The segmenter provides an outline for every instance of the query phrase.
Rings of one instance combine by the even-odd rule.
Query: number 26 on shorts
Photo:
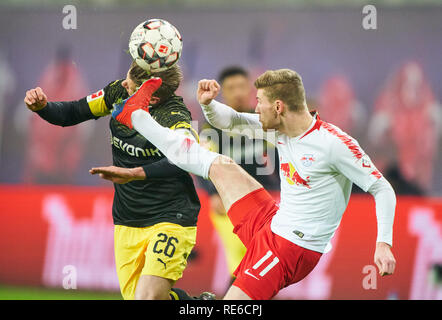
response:
[[[176,249],[175,244],[176,244],[180,241],[177,238],[173,237],[169,237],[164,233],[160,233],[156,236],[160,239],[156,241],[156,242],[153,248],[153,252],[159,254],[163,253],[166,256],[171,258],[174,254]],[[164,247],[160,249],[160,244],[163,244],[161,243],[165,243]]]

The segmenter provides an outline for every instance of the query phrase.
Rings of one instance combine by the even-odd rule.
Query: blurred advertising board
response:
[[[91,187],[1,185],[0,190],[0,210],[2,222],[0,226],[0,284],[63,287],[67,274],[75,269],[77,289],[104,290],[119,290],[114,261],[113,242],[113,227],[111,213],[113,188]],[[442,299],[442,286],[434,272],[442,263],[442,198],[426,198],[398,196],[394,232],[393,252],[397,261],[396,271],[393,276],[379,277],[373,263],[376,235],[375,203],[371,195],[356,195],[352,196],[339,228],[332,241],[333,249],[322,257],[315,270],[302,281],[282,290],[276,298],[281,299]],[[195,294],[204,291],[212,291],[222,296],[229,284],[230,279],[224,255],[224,249],[208,215],[208,197],[205,192],[199,190],[202,206],[198,222],[197,242],[183,277],[176,285]],[[274,192],[275,199],[280,195]]]

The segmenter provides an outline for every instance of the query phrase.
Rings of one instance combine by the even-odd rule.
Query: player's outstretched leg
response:
[[[221,197],[226,210],[228,211],[230,207],[234,202],[253,191],[263,187],[243,169],[230,158],[208,150],[202,147],[193,140],[168,128],[163,127],[154,120],[148,112],[141,109],[132,112],[132,122],[135,129],[158,148],[168,159],[182,169],[205,178],[209,178],[209,169],[210,171],[210,177]]]
[[[142,109],[148,112],[148,107],[153,94],[157,89],[161,86],[162,82],[161,78],[151,78],[143,83],[137,91],[131,96],[120,103],[114,104],[114,109],[112,115],[116,120],[132,129],[133,128],[131,118],[132,112],[141,108]]]

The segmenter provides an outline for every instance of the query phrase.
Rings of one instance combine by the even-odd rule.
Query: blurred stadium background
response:
[[[364,30],[361,25],[364,1],[308,0],[255,1],[251,0],[218,1],[188,0],[150,1],[95,0],[62,2],[55,0],[40,1],[3,0],[0,6],[0,248],[0,299],[120,299],[113,258],[113,234],[111,212],[113,189],[110,184],[88,174],[91,166],[111,164],[108,121],[103,119],[68,128],[52,127],[26,109],[23,100],[25,91],[38,85],[47,92],[50,100],[68,100],[77,99],[103,88],[110,81],[124,77],[131,60],[126,52],[129,33],[140,21],[156,17],[165,19],[177,26],[183,36],[184,48],[181,63],[185,77],[179,91],[201,127],[203,118],[194,96],[197,81],[202,78],[216,78],[221,69],[229,65],[240,65],[248,69],[253,79],[266,69],[291,68],[302,74],[311,109],[318,109],[323,119],[336,124],[355,137],[390,181],[398,194],[393,250],[397,260],[396,275],[377,279],[377,289],[365,290],[362,285],[367,265],[373,265],[376,224],[373,200],[355,190],[341,226],[333,241],[334,250],[323,258],[313,273],[299,284],[284,290],[278,295],[278,299],[442,299],[441,275],[442,255],[442,115],[440,103],[442,96],[442,6],[440,1],[385,0],[371,1],[377,8],[377,30]],[[202,203],[197,244],[183,278],[177,285],[195,294],[208,289],[222,295],[229,283],[223,246],[208,216],[208,195],[201,187],[199,191]],[[76,5],[78,18],[77,30],[63,30],[63,7],[67,4]],[[70,265],[76,267],[78,280],[76,290],[63,290],[63,280]]]

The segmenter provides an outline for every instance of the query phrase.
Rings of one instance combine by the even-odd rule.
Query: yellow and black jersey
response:
[[[158,149],[135,130],[130,129],[111,118],[109,123],[111,136],[110,141],[112,147],[113,165],[126,168],[143,167],[147,173],[146,168],[157,168],[156,164],[161,162],[167,164],[170,175],[158,177],[149,174],[147,180],[138,180],[123,184],[114,184],[115,191],[113,206],[113,216],[114,224],[135,227],[144,227],[163,222],[170,222],[185,226],[195,226],[200,208],[200,203],[192,179],[189,174],[171,164]],[[128,98],[127,90],[121,85],[122,80],[116,80],[97,92],[78,101],[70,102],[52,102],[37,113],[48,122],[59,125],[67,126],[91,119],[96,119],[110,114],[114,104]],[[154,107],[150,107],[150,113],[155,120],[162,125],[173,129],[180,128],[186,128],[190,129],[191,115],[180,96],[174,95],[167,100]]]

